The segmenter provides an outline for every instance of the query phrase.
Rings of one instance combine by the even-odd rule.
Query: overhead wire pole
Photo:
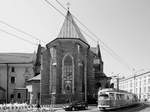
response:
[[[127,69],[131,71],[132,68],[134,68],[130,66],[132,65],[130,65],[123,59],[113,50],[109,47],[108,48],[108,44],[107,46],[99,37],[96,36],[98,35],[96,35],[85,25],[76,17],[73,15],[74,18],[85,28],[86,28],[87,31],[91,34],[98,40],[106,47],[105,50],[107,49],[112,53],[108,53],[111,54],[112,58],[113,56],[112,55],[114,54],[116,58],[114,59],[118,59],[117,60],[119,59],[123,64],[124,62],[124,64],[127,68]],[[63,6],[62,3],[61,3],[57,0],[55,0],[63,9],[68,10],[68,9]],[[92,37],[90,36],[86,33],[86,32],[81,29],[83,33],[87,35],[88,37]],[[92,38],[92,40],[96,41],[95,40],[95,39]]]

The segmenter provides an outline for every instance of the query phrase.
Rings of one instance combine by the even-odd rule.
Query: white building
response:
[[[121,79],[119,79],[119,89],[129,91],[127,92],[131,92],[137,94],[137,95],[140,100],[146,100],[144,99],[150,100],[150,71],[146,71],[148,72],[138,73],[137,73],[129,77]],[[113,85],[117,85],[115,80],[114,82],[115,84]]]
[[[26,82],[29,78],[33,77],[34,73],[33,72],[33,64],[34,56],[36,56],[32,53],[0,53],[0,101],[1,101],[0,103],[7,102],[12,102],[10,101],[19,102],[25,102],[27,99],[27,92],[28,94],[26,87],[25,89]]]

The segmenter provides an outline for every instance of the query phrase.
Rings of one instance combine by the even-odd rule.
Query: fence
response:
[[[53,112],[57,110],[55,109],[50,105],[41,105],[40,108],[37,108],[36,105],[28,105],[24,103],[25,104],[18,104],[14,103],[16,104],[0,104],[0,112]]]

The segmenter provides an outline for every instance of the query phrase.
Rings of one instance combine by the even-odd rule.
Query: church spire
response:
[[[102,62],[102,58],[101,54],[100,47],[99,43],[97,43],[98,55],[97,53],[99,60],[100,58],[100,62]]]
[[[100,46],[98,42],[97,47],[98,51],[97,54],[99,62],[99,67],[98,67],[101,73],[103,73],[103,63],[101,54],[100,47]]]
[[[65,18],[64,22],[61,28],[60,33],[59,33],[57,38],[79,38],[85,42],[87,43],[86,39],[84,37],[79,28],[75,22],[72,15],[68,9],[67,14]]]
[[[41,44],[39,44],[38,47],[36,55],[36,59],[34,65],[34,74],[35,76],[39,74],[40,74],[41,60]]]

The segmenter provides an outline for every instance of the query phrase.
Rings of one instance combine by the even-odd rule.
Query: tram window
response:
[[[99,96],[100,101],[101,100],[108,99],[110,97],[106,94],[102,94],[100,95]]]
[[[109,93],[110,99],[114,100],[115,98],[114,93]]]
[[[129,100],[129,96],[127,94],[127,100]]]
[[[116,94],[116,99],[119,100],[120,100],[120,95],[118,94]]]
[[[122,100],[124,100],[125,95],[124,94],[120,94],[121,101]]]

